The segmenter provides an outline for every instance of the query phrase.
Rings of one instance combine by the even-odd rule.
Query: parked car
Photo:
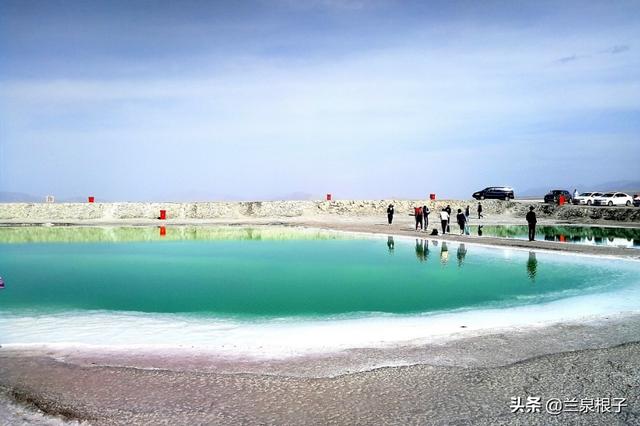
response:
[[[544,196],[544,202],[547,203],[558,203],[559,201],[560,196],[564,196],[565,202],[570,203],[572,199],[572,195],[569,191],[565,190],[553,189],[555,190],[552,190]]]
[[[640,207],[640,194],[636,194],[633,199],[633,205],[636,207]]]
[[[633,202],[633,198],[629,195],[625,193],[619,192],[610,192],[594,198],[593,205],[620,206],[631,206]]]
[[[477,200],[492,199],[500,199],[505,200],[514,199],[514,192],[513,188],[501,186],[502,187],[488,187],[480,191],[475,192],[472,196]]]
[[[572,203],[578,205],[592,205],[595,197],[603,195],[601,192],[584,192],[573,198]]]

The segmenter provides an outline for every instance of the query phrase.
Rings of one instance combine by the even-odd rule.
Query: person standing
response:
[[[393,220],[394,211],[394,207],[393,204],[389,204],[388,208],[387,209],[388,224],[391,225]]]
[[[417,231],[419,226],[422,230],[422,208],[420,207],[414,207],[415,223],[415,230]]]
[[[450,220],[452,212],[451,206],[449,205],[447,205],[446,210],[448,214],[447,232],[450,232]]]
[[[465,215],[466,219],[465,226],[465,233],[466,235],[470,235],[470,207],[468,204],[465,209]]]
[[[449,222],[449,215],[446,210],[447,209],[442,209],[441,213],[440,211],[440,215],[442,230],[442,234],[446,234],[447,228],[447,226]]]
[[[484,218],[483,217],[482,213],[483,209],[482,204],[480,203],[478,203],[477,211],[478,213],[478,219]]]
[[[578,193],[577,189],[578,188],[574,189],[573,193],[573,197],[572,200],[574,200],[577,196],[578,198],[579,193]]]
[[[458,209],[456,219],[457,217],[457,222],[460,228],[460,235],[464,234],[466,225],[466,217],[464,213],[463,213],[461,209]]]
[[[529,233],[529,241],[534,241],[535,239],[535,231],[537,220],[536,215],[534,211],[534,207],[532,206],[531,205],[528,214],[527,212],[526,219],[528,223]]]
[[[423,228],[426,233],[428,225],[429,220],[428,219],[428,215],[430,214],[430,210],[429,209],[425,204],[422,208],[422,209],[424,228]]]

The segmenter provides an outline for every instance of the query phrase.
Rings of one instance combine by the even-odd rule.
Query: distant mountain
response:
[[[283,200],[281,201],[290,200],[308,200],[319,199],[322,197],[314,197],[312,194],[304,192],[293,192],[291,193],[278,196],[271,198],[274,200]]]
[[[594,191],[619,191],[633,193],[640,193],[640,180],[621,180],[617,181],[613,181],[589,184],[579,185],[577,188],[580,192],[593,190]],[[565,189],[569,191],[573,191],[574,187],[560,184],[553,187],[549,186],[531,188],[516,194],[516,196],[530,197],[533,196],[542,196],[547,193],[552,189]]]
[[[36,196],[30,194],[15,192],[10,192],[0,191],[0,202],[10,203],[11,202],[35,202],[44,201],[44,197]]]
[[[616,181],[606,182],[601,184],[595,185],[595,190],[606,191],[621,191],[636,192],[640,192],[640,180],[632,181],[634,180],[622,180],[620,181]]]

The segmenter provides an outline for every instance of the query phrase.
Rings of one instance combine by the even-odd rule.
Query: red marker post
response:
[[[166,210],[160,210],[160,220],[166,220]]]
[[[327,193],[326,195],[326,199],[327,201],[331,201],[332,199],[332,195],[331,193]]]
[[[95,201],[95,197],[93,196],[89,196],[88,199],[88,203],[94,203]]]

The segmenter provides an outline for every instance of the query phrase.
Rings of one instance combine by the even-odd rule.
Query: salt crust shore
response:
[[[517,331],[455,341],[449,344],[410,348],[396,348],[395,359],[430,358],[409,366],[376,368],[375,361],[390,356],[369,350],[344,353],[348,363],[368,367],[359,372],[346,371],[341,375],[326,377],[325,372],[345,363],[345,359],[327,358],[305,358],[280,364],[256,365],[253,372],[239,361],[211,368],[209,359],[167,356],[118,358],[110,354],[92,356],[68,354],[63,358],[36,352],[0,350],[0,419],[9,424],[84,424],[107,425],[144,424],[369,424],[486,425],[528,424],[537,425],[630,425],[640,423],[640,343],[619,343],[637,340],[640,329],[640,319],[636,316],[605,319],[596,323],[558,325],[528,332]],[[545,413],[510,413],[510,400],[517,397],[538,396],[544,402],[551,398],[566,399],[625,398],[627,405],[620,413],[565,413],[555,416]]]
[[[340,217],[385,216],[387,205],[393,203],[398,216],[412,214],[414,206],[427,205],[434,213],[449,205],[455,210],[471,206],[471,211],[475,215],[477,200],[337,200],[335,201],[267,201],[239,202],[145,203],[141,202],[87,203],[0,203],[0,223],[86,222],[103,223],[131,220],[152,220],[158,218],[161,210],[166,210],[167,220],[180,221],[196,221],[222,219],[233,220],[252,218],[313,218],[321,216]],[[628,207],[599,207],[564,205],[559,206],[535,202],[517,201],[482,200],[483,212],[487,215],[500,215],[506,217],[523,218],[528,210],[529,206],[533,205],[539,217],[562,221],[588,223],[633,223],[640,224],[640,208]]]

